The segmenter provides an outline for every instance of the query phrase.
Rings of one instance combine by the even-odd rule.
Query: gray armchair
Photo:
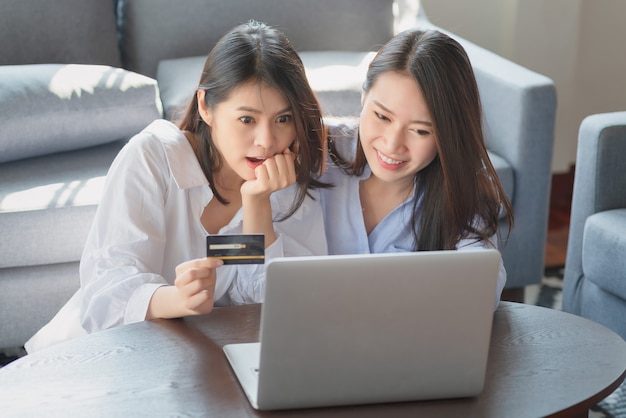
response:
[[[624,159],[626,152],[626,112],[589,115],[580,125],[568,246],[564,279],[563,310],[580,315],[609,327],[626,339],[626,163]]]

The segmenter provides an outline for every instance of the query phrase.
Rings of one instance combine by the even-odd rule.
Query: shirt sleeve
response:
[[[286,220],[273,223],[278,238],[265,250],[265,262],[280,257],[326,255],[328,252],[321,207],[319,193],[314,193],[315,198],[307,197],[296,213]],[[265,265],[240,265],[236,271],[236,275],[231,278],[231,286],[228,293],[232,304],[260,303],[264,301],[265,281]]]
[[[469,250],[480,248],[486,248],[498,249],[497,242],[497,236],[493,235],[489,241],[481,241],[474,239],[466,239],[459,242],[456,249],[460,251]],[[496,292],[494,303],[494,311],[497,309],[501,296],[503,290],[506,283],[507,275],[502,258],[500,258]]]
[[[109,171],[101,200],[81,258],[80,275],[83,296],[81,309],[82,325],[88,333],[132,322],[144,320],[151,297],[156,288],[167,284],[166,280],[156,272],[161,272],[166,236],[164,209],[165,190],[168,186],[167,175],[169,171],[162,148],[143,146],[140,139],[130,141],[115,159]]]

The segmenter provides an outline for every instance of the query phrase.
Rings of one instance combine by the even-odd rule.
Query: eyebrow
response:
[[[245,106],[241,106],[236,109],[236,110],[254,113],[258,114],[262,113],[262,111],[251,107]],[[275,114],[278,115],[291,111],[291,106],[288,106],[283,109],[280,110]]]
[[[378,101],[377,100],[373,100],[374,103],[385,111],[393,115],[395,115],[395,113]],[[432,123],[428,121],[418,120],[412,120],[411,123],[424,124],[430,126],[432,126]]]

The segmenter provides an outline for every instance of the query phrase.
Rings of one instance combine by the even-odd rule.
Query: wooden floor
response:
[[[550,201],[550,208],[545,256],[545,268],[564,266],[566,258],[567,244],[569,229],[570,216],[574,174],[573,166],[568,173],[554,174],[552,180],[552,185]]]

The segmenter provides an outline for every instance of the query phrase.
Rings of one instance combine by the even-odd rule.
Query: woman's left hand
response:
[[[266,159],[262,165],[256,167],[255,171],[256,179],[247,181],[242,185],[241,190],[242,196],[257,197],[268,197],[274,192],[285,188],[296,182],[295,158],[295,154],[287,148],[281,154],[277,154],[270,158]]]

